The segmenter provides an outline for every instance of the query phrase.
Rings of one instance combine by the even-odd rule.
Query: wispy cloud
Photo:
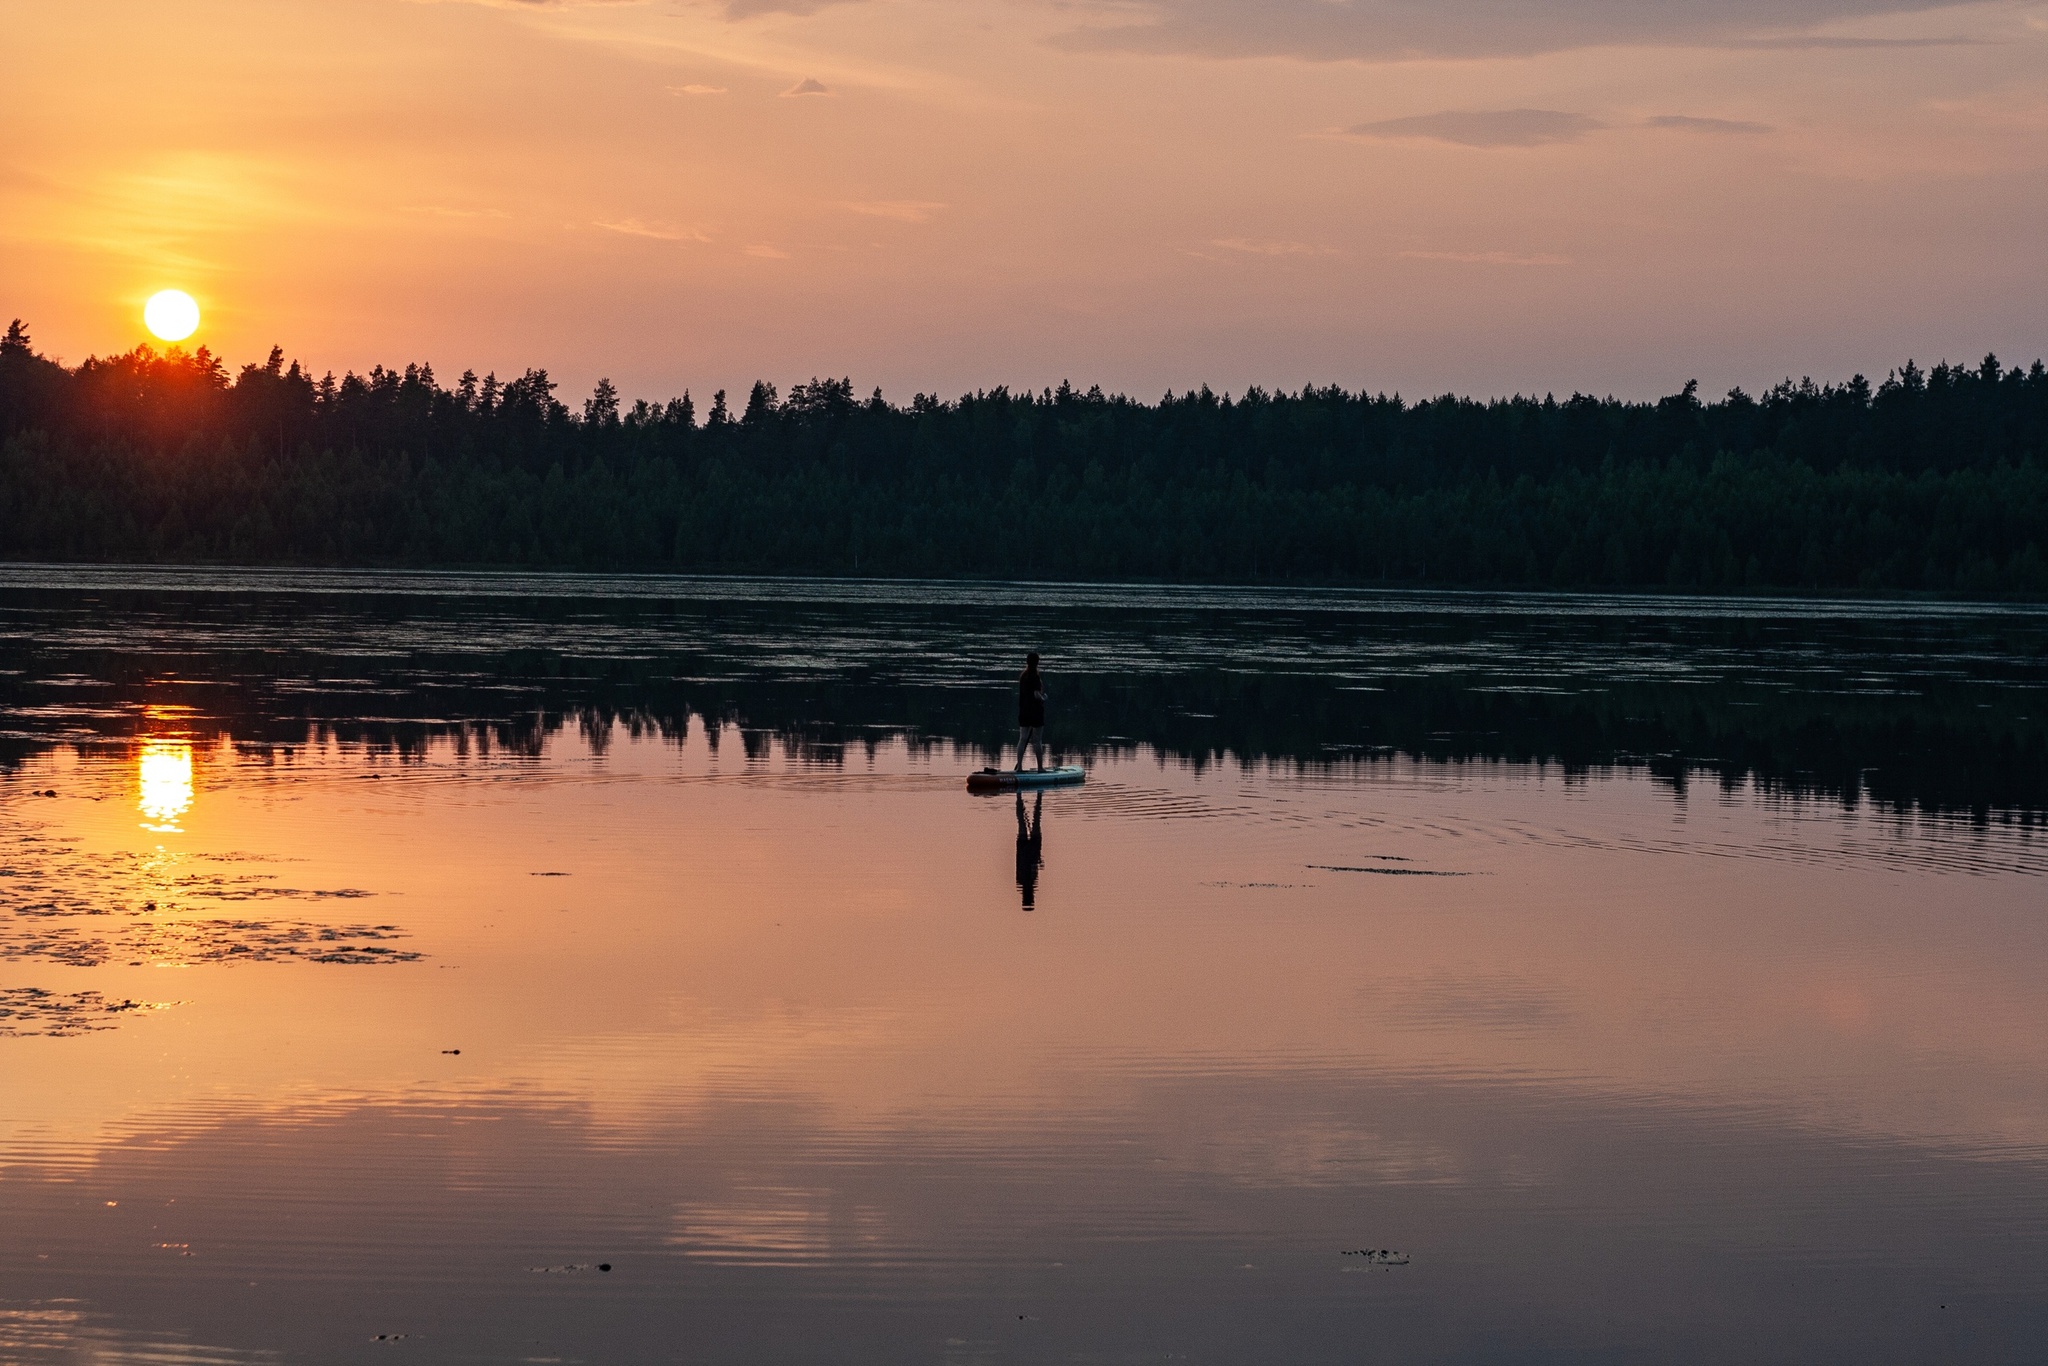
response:
[[[789,259],[789,253],[769,244],[750,244],[742,251],[746,256],[764,259],[779,260]]]
[[[1912,49],[1984,45],[1981,40],[1958,36],[1934,37],[1886,38],[1795,34],[1729,38],[1715,45],[1736,50],[1775,50],[1794,51],[1817,50]]]
[[[701,96],[720,95],[728,93],[728,88],[702,84],[688,84],[666,87],[668,93],[680,96]]]
[[[1480,148],[1522,148],[1571,142],[1606,126],[1599,121],[1581,114],[1537,109],[1515,109],[1491,111],[1446,111],[1363,123],[1343,130],[1347,136],[1379,140],[1424,139]]]
[[[1450,262],[1454,263],[1509,266],[1562,266],[1572,264],[1570,257],[1551,254],[1524,254],[1501,251],[1469,252],[1412,250],[1400,252],[1400,256],[1405,259]]]
[[[1288,57],[1316,61],[1523,56],[1602,46],[1872,46],[1941,41],[1840,38],[1815,34],[1822,26],[1941,8],[1928,0],[1565,0],[1522,3],[1510,0],[1198,0],[1144,0],[1135,6],[1104,11],[1120,21],[1072,29],[1052,39],[1061,49],[1222,58]]]
[[[938,212],[948,207],[943,201],[846,201],[841,205],[848,211],[866,216],[883,218],[908,223],[926,223]]]
[[[631,217],[615,221],[597,221],[592,225],[604,230],[628,236],[671,242],[710,242],[710,238],[696,230],[649,222]]]
[[[769,14],[786,14],[796,16],[808,16],[832,5],[847,2],[847,0],[727,0],[723,7],[724,18],[735,20]]]
[[[1760,122],[1680,115],[1658,115],[1643,120],[1643,127],[1714,134],[1755,135],[1774,132],[1771,125]]]
[[[563,9],[603,5],[622,5],[638,3],[638,0],[414,0],[414,3],[448,3],[478,5],[486,7],[522,10]]]
[[[1242,254],[1269,257],[1311,257],[1337,255],[1335,248],[1294,241],[1255,239],[1234,237],[1212,240],[1209,245]]]
[[[858,0],[717,0],[708,6],[728,20],[739,20],[770,14],[808,16],[832,5],[854,2]],[[516,10],[565,10],[584,7],[642,5],[646,0],[411,0],[415,4],[464,4]]]
[[[832,91],[814,78],[806,77],[780,93],[783,98],[831,95]]]

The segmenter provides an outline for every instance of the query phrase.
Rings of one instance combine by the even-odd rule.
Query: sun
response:
[[[197,330],[200,320],[200,310],[195,300],[187,293],[177,290],[163,290],[149,299],[144,309],[144,320],[149,332],[165,342],[182,342]]]

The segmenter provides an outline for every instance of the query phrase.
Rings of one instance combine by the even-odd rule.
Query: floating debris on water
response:
[[[357,888],[320,889],[277,885],[274,873],[223,868],[267,861],[251,855],[124,852],[90,854],[26,832],[0,844],[0,859],[5,859],[9,842],[22,850],[0,885],[0,959],[38,959],[80,968],[115,963],[183,966],[196,963],[301,961],[357,965],[418,961],[425,955],[389,944],[408,936],[395,924],[324,924],[307,920],[219,916],[219,902],[351,900],[375,895]]]
[[[115,1027],[121,1016],[137,1012],[161,1010],[178,1003],[109,999],[96,990],[65,994],[34,987],[0,988],[0,1037],[71,1037]]]

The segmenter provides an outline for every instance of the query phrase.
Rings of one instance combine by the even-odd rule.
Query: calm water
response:
[[[525,577],[0,569],[0,1362],[2038,1361],[2048,1328],[2048,620],[2031,611],[1835,603]],[[1046,652],[1055,746],[1090,765],[1088,785],[1018,802],[964,791],[1012,716],[1015,656]]]

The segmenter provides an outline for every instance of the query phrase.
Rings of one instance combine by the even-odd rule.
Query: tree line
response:
[[[233,373],[208,350],[137,350],[68,367],[39,354],[19,321],[0,340],[0,556],[11,559],[472,566],[1032,578],[1880,592],[2048,598],[2048,371],[2000,364],[1902,366],[1880,383],[1787,381],[1762,394],[1702,400],[1695,385],[1651,403],[1592,397],[1416,400],[1331,387],[1220,396],[1205,388],[1148,403],[1090,388],[862,400],[847,379],[754,385],[744,402],[623,403],[608,380],[573,410],[544,370],[442,383],[428,364],[317,378],[278,349]]]

